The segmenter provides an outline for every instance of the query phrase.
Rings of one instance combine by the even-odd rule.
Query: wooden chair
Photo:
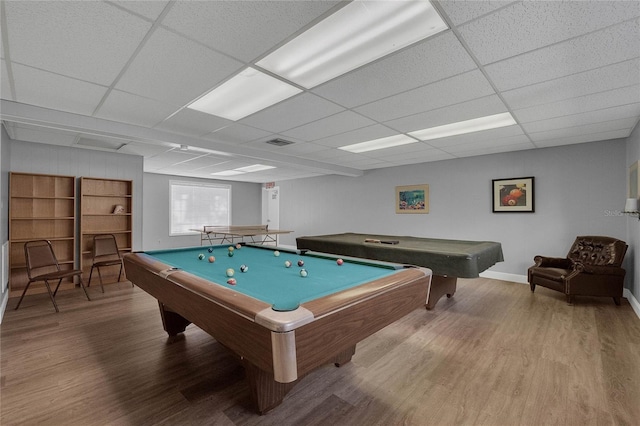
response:
[[[91,300],[87,292],[82,279],[82,271],[75,269],[65,270],[61,268],[57,259],[50,241],[46,240],[33,240],[25,243],[24,247],[26,263],[26,267],[29,280],[15,309],[18,309],[31,283],[35,281],[44,281],[46,287],[56,312],[60,312],[54,298],[63,279],[77,277],[82,288],[88,300]],[[55,290],[52,293],[49,280],[58,280]]]
[[[115,236],[112,234],[100,234],[93,237],[93,246],[92,253],[93,261],[90,272],[89,280],[87,286],[90,286],[93,271],[95,267],[98,272],[102,292],[104,293],[103,281],[100,270],[101,267],[106,267],[119,265],[120,267],[118,278],[118,282],[121,280],[123,268],[123,260],[120,254]]]

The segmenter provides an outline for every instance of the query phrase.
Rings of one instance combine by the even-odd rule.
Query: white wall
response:
[[[3,126],[0,130],[0,222],[2,225],[0,231],[0,246],[5,243],[8,239],[8,177],[10,166],[10,149],[9,138]],[[0,293],[0,324],[8,301],[9,290]]]
[[[374,170],[358,178],[330,176],[279,182],[281,197],[280,226],[296,232],[281,237],[281,244],[294,244],[297,236],[331,233],[354,232],[418,236],[437,238],[498,241],[502,244],[505,260],[490,269],[495,272],[523,276],[537,254],[564,256],[577,235],[607,235],[626,240],[628,217],[620,215],[626,196],[626,140],[609,141],[474,157]],[[535,176],[535,213],[492,213],[492,179],[522,177]],[[421,184],[430,184],[430,213],[425,215],[395,214],[395,186]]]
[[[231,225],[255,225],[261,223],[261,184],[199,179],[158,174],[144,173],[144,204],[143,239],[142,246],[144,250],[149,250],[165,248],[173,248],[200,245],[200,236],[169,236],[169,181],[174,180],[193,182],[219,183],[232,186]]]

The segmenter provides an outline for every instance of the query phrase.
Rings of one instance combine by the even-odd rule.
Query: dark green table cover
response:
[[[296,238],[298,249],[304,249],[328,253],[427,267],[436,275],[449,276],[464,278],[477,278],[479,274],[492,266],[496,263],[504,260],[500,243],[489,241],[474,241],[454,240],[371,234],[344,233],[338,234],[311,236],[305,236]],[[364,242],[368,239],[386,241],[397,241],[397,244],[389,244]]]

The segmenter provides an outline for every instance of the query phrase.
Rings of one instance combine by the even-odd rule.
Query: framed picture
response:
[[[521,178],[499,179],[492,180],[493,208],[493,212],[525,212],[529,213],[534,212],[534,177],[519,177]]]
[[[396,213],[401,214],[425,214],[429,212],[429,184],[423,184],[421,185],[399,186],[396,187]]]
[[[637,198],[640,196],[639,192],[640,184],[640,180],[639,182],[640,177],[638,173],[639,163],[640,162],[636,162],[630,166],[629,171],[628,194],[628,198]]]

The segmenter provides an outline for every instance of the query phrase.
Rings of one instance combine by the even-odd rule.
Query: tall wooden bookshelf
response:
[[[84,273],[85,280],[88,281],[90,271],[92,263],[92,255],[93,237],[97,234],[114,234],[121,253],[130,252],[133,246],[132,212],[133,194],[133,181],[127,180],[86,177],[80,177],[80,267]],[[118,276],[119,269],[115,267],[101,269],[104,283],[115,282]]]
[[[76,206],[76,177],[70,176],[10,172],[9,220],[10,262],[10,297],[20,296],[28,281],[24,251],[24,245],[26,241],[41,239],[50,240],[62,269],[71,269],[75,268]],[[29,294],[47,291],[42,282],[35,282],[29,288]],[[62,283],[60,289],[72,288],[75,284],[71,281]]]

